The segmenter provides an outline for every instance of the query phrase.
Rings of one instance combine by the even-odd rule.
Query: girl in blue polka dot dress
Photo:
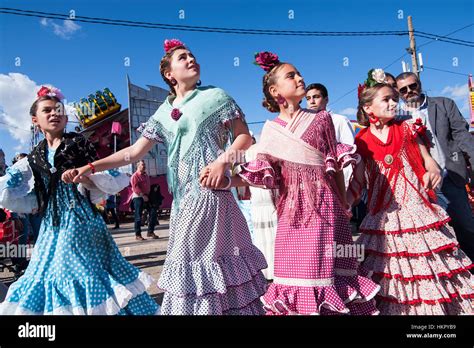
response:
[[[39,315],[43,314],[76,315],[155,315],[160,308],[145,290],[154,283],[153,279],[130,264],[121,255],[100,214],[95,210],[94,203],[109,195],[119,191],[128,185],[129,181],[126,175],[115,170],[95,174],[83,179],[77,184],[63,182],[77,173],[74,168],[96,160],[96,153],[92,145],[80,134],[64,132],[67,121],[60,91],[56,88],[43,86],[38,93],[38,97],[30,109],[33,123],[40,128],[45,137],[28,156],[7,169],[7,174],[0,178],[0,206],[19,213],[30,213],[39,209],[42,215],[40,232],[28,267],[22,277],[10,286],[5,301],[0,304],[0,314],[24,314]]]

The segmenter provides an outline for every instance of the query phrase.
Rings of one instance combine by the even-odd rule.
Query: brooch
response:
[[[385,163],[389,165],[390,165],[393,163],[393,159],[394,160],[392,155],[388,154],[384,157],[384,159]]]

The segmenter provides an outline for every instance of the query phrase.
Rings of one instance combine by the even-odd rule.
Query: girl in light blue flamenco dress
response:
[[[77,173],[76,168],[97,159],[93,146],[81,134],[64,132],[67,121],[60,91],[56,88],[43,86],[38,93],[38,97],[30,109],[33,123],[41,129],[45,137],[28,156],[7,169],[7,174],[0,178],[0,206],[19,213],[30,213],[37,210],[43,215],[39,236],[28,267],[23,276],[10,286],[5,301],[0,304],[0,314],[39,315],[45,314],[62,315],[156,315],[159,307],[145,290],[154,282],[150,276],[134,267],[122,257],[100,214],[95,210],[94,203],[125,188],[129,182],[127,175],[114,170],[94,174],[76,184],[63,182]]]
[[[141,129],[142,135],[135,144],[108,157],[92,163],[97,170],[104,170],[140,160],[158,141],[166,145],[168,156],[168,182],[173,196],[167,257],[157,285],[164,290],[161,315],[259,315],[264,313],[259,297],[265,293],[266,281],[261,270],[267,267],[264,256],[252,243],[246,221],[230,190],[229,165],[238,158],[234,154],[247,149],[252,141],[241,110],[233,99],[221,89],[211,86],[199,87],[200,67],[191,51],[178,40],[166,40],[165,45],[165,54],[159,67],[164,81],[171,87],[170,95]],[[78,169],[78,175],[74,180],[89,174],[91,167],[86,165]],[[205,183],[199,181],[201,171],[206,173]],[[232,145],[224,152],[226,143],[233,136]]]

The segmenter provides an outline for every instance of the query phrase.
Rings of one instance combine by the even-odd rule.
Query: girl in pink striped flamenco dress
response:
[[[373,298],[380,288],[373,281],[358,274],[358,264],[346,208],[342,166],[355,160],[351,155],[355,150],[352,146],[336,144],[335,133],[330,115],[325,111],[317,113],[310,110],[300,109],[299,104],[306,93],[303,78],[293,65],[279,61],[277,56],[268,52],[256,54],[256,63],[266,71],[263,81],[264,100],[263,104],[270,112],[279,112],[279,117],[265,123],[259,142],[255,145],[256,159],[241,165],[239,175],[232,178],[232,186],[250,185],[268,189],[278,189],[277,211],[278,221],[275,244],[274,263],[274,280],[261,300],[268,315],[309,314],[340,314],[363,315],[378,314]],[[347,251],[347,255],[336,254],[341,247]]]
[[[360,227],[362,234],[356,243],[364,246],[367,256],[361,266],[362,272],[367,271],[382,288],[375,299],[382,315],[443,315],[472,314],[472,300],[474,293],[469,269],[474,266],[458,245],[453,229],[448,225],[449,217],[441,207],[434,203],[435,195],[433,189],[440,185],[441,177],[436,163],[430,156],[425,146],[427,139],[421,122],[414,121],[400,122],[394,121],[398,98],[397,91],[385,84],[383,71],[376,68],[364,84],[359,86],[358,122],[367,127],[357,134],[355,144],[362,159],[357,166],[348,193],[348,201],[353,201],[359,197],[363,187],[368,187],[368,213]]]

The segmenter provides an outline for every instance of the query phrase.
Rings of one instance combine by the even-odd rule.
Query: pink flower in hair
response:
[[[42,86],[38,92],[37,93],[37,97],[39,98],[43,96],[49,96],[58,98],[61,102],[64,98],[64,96],[62,93],[58,88],[51,86]]]
[[[255,60],[254,64],[259,66],[267,72],[271,70],[272,68],[280,63],[278,56],[276,54],[266,51],[265,52],[255,53]]]
[[[165,40],[164,43],[164,48],[165,52],[167,52],[173,48],[179,46],[184,46],[184,43],[176,39],[172,39],[170,40]]]

